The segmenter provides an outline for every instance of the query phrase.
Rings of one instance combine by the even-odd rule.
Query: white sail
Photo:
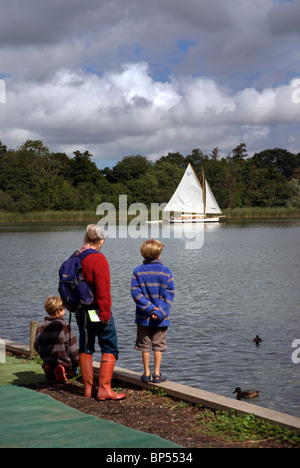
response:
[[[183,213],[189,213],[204,214],[203,191],[199,181],[191,165],[189,164],[181,181],[176,190],[174,194],[167,205],[163,211],[171,212],[171,211]]]
[[[181,181],[171,199],[163,211],[168,212],[181,213],[181,216],[177,217],[172,216],[169,222],[174,224],[177,223],[214,223],[219,222],[219,217],[215,216],[205,216],[207,215],[215,214],[217,215],[222,213],[222,212],[206,180],[204,187],[205,193],[204,193],[201,185],[191,165],[189,164]],[[205,201],[205,211],[204,208],[204,199]]]
[[[206,212],[208,214],[221,214],[222,212],[213,194],[207,181],[208,180],[205,180],[206,196],[205,200]]]

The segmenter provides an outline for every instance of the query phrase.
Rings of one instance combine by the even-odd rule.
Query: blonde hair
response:
[[[91,224],[87,226],[86,233],[84,238],[84,242],[87,244],[89,243],[94,244],[98,242],[100,240],[105,239],[105,234],[103,230],[95,224]]]
[[[145,260],[150,261],[156,260],[160,255],[164,246],[160,241],[154,239],[150,239],[143,242],[140,251]]]
[[[59,315],[58,314],[59,312],[65,309],[65,307],[60,297],[58,296],[49,296],[46,301],[44,305],[46,312],[51,316]]]

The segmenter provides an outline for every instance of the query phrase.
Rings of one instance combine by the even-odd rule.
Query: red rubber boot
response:
[[[81,372],[83,382],[85,387],[84,396],[87,397],[91,397],[97,393],[96,389],[93,385],[93,356],[90,354],[81,353],[79,356],[79,361]]]
[[[107,399],[110,400],[120,400],[125,398],[126,396],[124,393],[120,394],[115,393],[111,388],[111,381],[113,374],[116,359],[113,354],[104,353],[102,357],[100,368],[99,377],[99,389],[97,399],[102,401]]]

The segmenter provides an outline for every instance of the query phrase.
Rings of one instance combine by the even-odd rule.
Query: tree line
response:
[[[128,204],[139,202],[146,204],[168,202],[180,181],[188,164],[191,163],[200,180],[203,169],[217,200],[221,208],[254,207],[300,207],[300,153],[294,154],[284,149],[277,148],[264,150],[249,157],[245,143],[240,143],[227,157],[221,157],[221,150],[215,147],[210,154],[205,154],[199,149],[195,149],[187,156],[178,153],[169,153],[152,162],[142,155],[134,155],[126,156],[112,168],[99,169],[92,160],[92,155],[88,152],[75,151],[72,158],[63,153],[53,153],[39,140],[34,141],[28,140],[16,149],[8,149],[0,140],[0,211],[27,213],[25,212],[51,210],[95,210],[100,203],[109,202],[118,207],[119,195],[128,194]]]

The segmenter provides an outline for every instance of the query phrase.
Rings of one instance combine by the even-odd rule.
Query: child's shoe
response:
[[[55,373],[56,381],[57,383],[61,383],[63,384],[67,383],[67,379],[65,373],[65,368],[61,365],[59,365],[55,367]]]
[[[152,382],[154,383],[158,383],[165,382],[167,379],[167,377],[163,376],[160,372],[159,376],[158,374],[153,374],[153,378]]]
[[[50,381],[55,381],[55,379],[54,368],[52,366],[45,364],[43,365],[43,369],[45,373],[46,379]]]
[[[149,376],[144,374],[141,376],[141,380],[144,382],[149,383],[151,380],[151,375],[149,375]]]

